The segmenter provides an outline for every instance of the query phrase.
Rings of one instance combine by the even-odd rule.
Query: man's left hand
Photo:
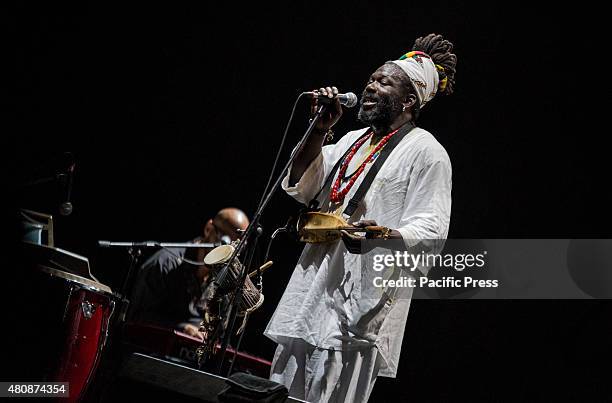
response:
[[[343,241],[348,251],[353,254],[362,254],[368,252],[364,249],[373,249],[371,248],[367,248],[365,243],[366,237],[353,234],[343,230],[341,232]],[[369,226],[376,226],[377,224],[375,220],[363,220],[352,224],[353,226],[363,228]]]
[[[383,244],[378,244],[372,239],[378,239],[376,235],[371,233],[366,233],[366,237],[353,234],[346,231],[341,231],[343,241],[348,251],[353,254],[362,254],[368,252],[377,246],[381,246]],[[373,226],[379,226],[375,220],[362,220],[352,224],[353,226],[363,228]],[[396,230],[391,230],[387,239],[401,239],[402,237],[401,233]],[[380,241],[384,243],[384,240]]]

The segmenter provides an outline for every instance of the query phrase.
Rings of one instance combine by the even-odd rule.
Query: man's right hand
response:
[[[326,132],[336,124],[342,115],[343,111],[340,103],[338,99],[335,100],[320,117],[315,127],[319,133]],[[317,90],[312,91],[331,99],[338,95],[338,89],[335,87],[322,87]],[[316,111],[319,103],[317,98],[313,97],[311,108],[311,112],[313,115]]]
[[[289,182],[289,186],[294,186],[302,176],[309,165],[321,151],[327,132],[340,118],[342,114],[342,106],[337,98],[333,102],[318,119],[313,133],[298,151],[290,172]],[[323,87],[318,90],[313,91],[332,99],[339,93],[337,87]],[[311,107],[313,115],[316,111],[319,103],[317,98],[313,96]]]

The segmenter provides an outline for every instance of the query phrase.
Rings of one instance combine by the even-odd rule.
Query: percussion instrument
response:
[[[215,341],[211,335],[218,335],[217,328],[225,324],[220,323],[221,315],[222,295],[216,283],[229,284],[235,289],[239,281],[244,268],[236,255],[227,270],[216,274],[216,279],[205,291],[202,297],[203,319],[200,325],[200,331],[205,335],[201,346],[196,351],[199,362],[212,351]],[[243,317],[242,323],[236,334],[240,334],[244,330],[249,314],[261,306],[264,300],[264,296],[251,281],[250,276],[246,276],[240,298],[237,302],[237,315]],[[234,254],[236,245],[240,241],[236,240],[232,244],[219,246],[210,251],[204,259],[204,263],[215,271],[224,268]]]
[[[252,282],[248,275],[245,280],[241,301],[238,306],[240,316],[246,313],[251,312],[260,307],[263,302],[264,297]],[[229,261],[235,250],[234,244],[224,245],[215,248],[208,253],[204,259],[204,263],[215,270],[221,268]],[[234,283],[238,281],[238,277],[242,271],[243,266],[237,258],[232,263],[229,272]]]
[[[15,299],[15,311],[18,316],[15,324],[30,330],[17,341],[20,346],[14,347],[24,351],[22,360],[39,379],[50,382],[69,382],[69,401],[76,401],[82,399],[87,388],[94,376],[107,340],[116,306],[121,300],[109,287],[97,281],[58,268],[86,271],[90,270],[86,258],[56,248],[28,243],[23,245],[29,253],[26,257],[30,265],[23,273],[21,292]],[[49,259],[40,259],[44,255]]]
[[[55,287],[50,287],[48,291],[55,290],[49,297],[64,300],[63,315],[55,330],[63,341],[59,346],[59,359],[55,368],[49,373],[52,381],[70,382],[70,399],[78,400],[82,396],[94,374],[107,340],[110,325],[117,299],[110,288],[102,284],[76,275],[45,267],[40,267],[42,272],[48,275],[48,282],[55,283]]]
[[[348,224],[341,216],[329,213],[313,212],[307,212],[300,215],[297,222],[297,230],[300,241],[308,243],[325,243],[337,241],[341,238],[341,231],[354,232],[364,232],[375,238],[378,237],[383,237],[388,233],[389,229],[381,226],[376,226],[356,227]]]

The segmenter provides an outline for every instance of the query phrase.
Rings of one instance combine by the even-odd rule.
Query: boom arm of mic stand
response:
[[[159,242],[155,241],[133,242],[115,242],[103,240],[98,240],[98,246],[106,248],[109,247],[115,247],[132,248],[136,247],[143,248],[151,248],[155,247],[168,248],[212,248],[223,245],[220,243],[199,243],[193,242],[177,243]]]
[[[169,243],[153,241],[135,242],[118,242],[103,240],[98,240],[98,246],[104,248],[116,247],[123,248],[127,248],[130,257],[130,261],[127,272],[123,281],[120,292],[124,299],[130,297],[132,288],[133,288],[138,260],[142,253],[141,249],[146,248],[162,247],[163,248],[175,248],[179,247],[188,248],[211,248],[222,245],[219,243],[197,243],[193,242],[179,243]]]
[[[286,172],[293,163],[299,153],[300,148],[304,145],[312,133],[316,124],[327,107],[327,104],[320,104],[311,120],[305,133],[296,148],[296,151],[290,156],[289,160],[281,171],[273,186],[269,190],[258,207],[254,216],[231,257],[221,271],[219,276],[228,271],[230,266],[242,249],[247,239],[249,239],[253,232],[259,225],[259,221],[264,210],[268,204],[284,177]],[[221,358],[218,368],[222,368],[223,361],[229,339],[232,335],[237,309],[233,309],[236,302],[236,293],[233,294],[231,302],[224,315],[219,322],[214,333],[216,335],[220,334],[220,326],[222,326],[229,310],[228,332],[224,332],[221,350]],[[239,276],[240,280],[236,288],[242,289],[248,271],[246,266],[244,266]]]

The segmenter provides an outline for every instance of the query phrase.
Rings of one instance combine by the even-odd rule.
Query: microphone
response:
[[[334,98],[330,98],[326,96],[321,95],[318,91],[313,91],[311,92],[306,92],[302,93],[311,97],[316,98],[323,103],[330,103],[337,99],[339,100],[340,104],[348,108],[356,106],[358,102],[358,98],[354,93],[350,92],[343,94],[337,94]]]
[[[66,182],[66,194],[65,201],[60,204],[59,210],[61,215],[66,216],[70,215],[73,210],[73,206],[71,202],[70,203],[72,189],[74,172],[76,163],[74,161],[72,153],[68,152],[64,153],[64,158],[68,161],[65,175],[67,176]]]

